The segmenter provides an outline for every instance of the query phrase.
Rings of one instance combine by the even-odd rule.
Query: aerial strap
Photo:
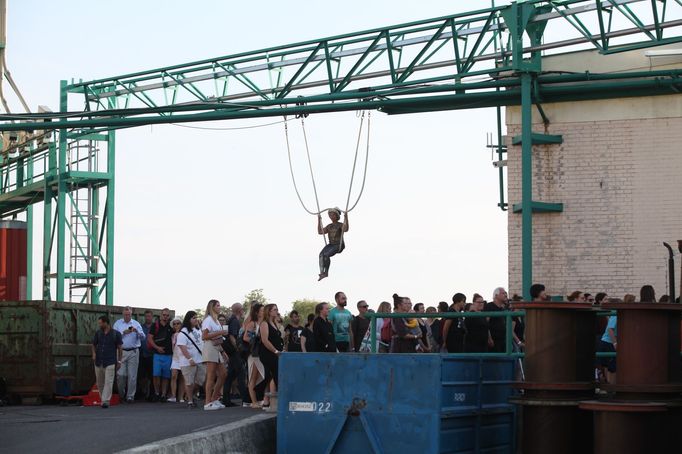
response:
[[[301,118],[301,124],[306,152],[307,159],[315,200],[316,211],[309,209],[305,204],[299,190],[293,169],[287,117],[285,115],[284,120],[284,126],[289,166],[292,181],[298,200],[305,211],[310,214],[316,216],[332,208],[320,209],[319,200],[307,136],[304,118]],[[365,167],[363,173],[363,178],[360,191],[354,203],[351,205],[351,198],[362,136],[362,132],[365,118],[365,113],[363,110],[361,117],[350,181],[345,212],[347,213],[353,210],[358,204],[364,192],[366,180],[369,154],[370,144],[370,134],[371,114],[367,111],[367,133],[365,157]],[[343,242],[343,232],[340,240]]]
[[[354,180],[358,156],[361,141],[362,129],[366,112],[363,111],[361,117],[361,121],[356,144],[356,147],[351,176],[346,205],[346,213],[352,211],[358,204],[364,192],[365,185],[368,165],[371,118],[371,113],[367,112],[367,134],[366,149],[365,164],[362,183],[360,191],[356,200],[352,206],[350,206],[350,201]],[[342,248],[344,244],[344,231],[342,227],[340,242]]]
[[[293,169],[291,155],[291,150],[289,138],[288,125],[287,117],[285,115],[284,120],[284,125],[288,158],[290,172],[297,197],[301,205],[305,211],[312,215],[317,215],[322,212],[320,209],[315,180],[308,146],[307,137],[305,133],[304,121],[302,120],[306,150],[311,179],[313,186],[317,210],[317,213],[307,208],[302,198],[297,185]]]

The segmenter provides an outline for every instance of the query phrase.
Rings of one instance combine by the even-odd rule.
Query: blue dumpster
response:
[[[478,453],[513,454],[515,442],[514,431],[515,419],[514,406],[508,403],[514,374],[513,359],[501,357],[479,357],[455,358],[447,355],[288,353],[280,356],[280,368],[277,434],[277,450],[279,454],[298,453],[407,453],[411,454]]]

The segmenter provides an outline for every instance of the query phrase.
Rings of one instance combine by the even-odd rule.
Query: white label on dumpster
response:
[[[331,402],[289,402],[289,411],[294,412],[331,412]]]

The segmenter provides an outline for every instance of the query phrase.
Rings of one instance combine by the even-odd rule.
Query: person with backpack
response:
[[[353,351],[367,353],[371,351],[370,342],[370,319],[365,315],[368,313],[369,307],[367,301],[362,300],[357,303],[358,315],[352,318],[350,327],[354,337],[352,343],[353,347]]]
[[[172,342],[173,330],[169,322],[170,312],[169,308],[163,308],[161,316],[161,320],[152,325],[147,340],[151,348],[154,352],[153,361],[153,383],[155,394],[153,400],[156,401],[166,402],[166,397],[171,376],[172,350],[173,349]]]
[[[178,362],[185,382],[187,399],[187,408],[197,408],[194,397],[198,388],[204,384],[206,376],[206,368],[203,362],[202,353],[203,343],[196,312],[190,310],[185,316],[182,324],[182,328],[177,336],[176,345],[180,351]]]
[[[378,318],[377,321],[378,343],[377,351],[380,353],[388,353],[390,347],[392,335],[391,320],[390,318]],[[384,301],[379,306],[377,311],[380,315],[382,313],[391,314],[391,306],[389,302]]]

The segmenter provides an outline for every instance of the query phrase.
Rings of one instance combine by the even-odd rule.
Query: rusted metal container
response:
[[[534,303],[513,303],[514,308],[524,309],[526,313],[525,348],[524,368],[525,381],[517,383],[515,387],[523,389],[524,396],[513,400],[515,404],[522,406],[522,425],[521,444],[523,454],[567,454],[591,452],[593,431],[591,414],[578,408],[580,401],[592,397],[594,392],[595,337],[596,311],[590,304],[558,302]]]
[[[0,221],[0,301],[4,301],[21,300],[26,298],[27,272],[27,223],[19,221],[6,221]]]
[[[595,347],[594,340],[595,335],[596,311],[590,304],[560,302],[530,303],[513,303],[513,307],[526,310],[525,353],[524,363],[525,381],[518,386],[531,391],[535,391],[556,389],[560,391],[571,391],[590,390],[594,381]]]
[[[608,303],[601,306],[607,310],[617,310],[617,383],[604,388],[618,393],[619,398],[645,398],[658,395],[673,394],[682,392],[682,364],[680,358],[680,316],[682,312],[682,305],[670,303]]]
[[[590,412],[580,409],[578,400],[518,398],[514,398],[510,401],[521,406],[522,424],[520,447],[523,454],[574,454],[578,453],[585,454],[591,453],[593,441],[593,426]]]
[[[51,398],[55,393],[58,385],[74,394],[86,391],[94,384],[95,380],[91,352],[91,344],[94,333],[97,329],[97,318],[102,315],[108,315],[112,322],[122,317],[124,307],[38,301],[0,302],[0,376],[7,380],[8,392],[11,397],[20,397]],[[133,317],[143,324],[145,308],[134,308]],[[152,309],[155,315],[160,315],[160,309]]]
[[[585,401],[580,404],[581,409],[592,411],[594,415],[594,454],[645,454],[661,452],[679,452],[682,446],[682,432],[679,428],[682,415],[679,404],[656,402]]]

